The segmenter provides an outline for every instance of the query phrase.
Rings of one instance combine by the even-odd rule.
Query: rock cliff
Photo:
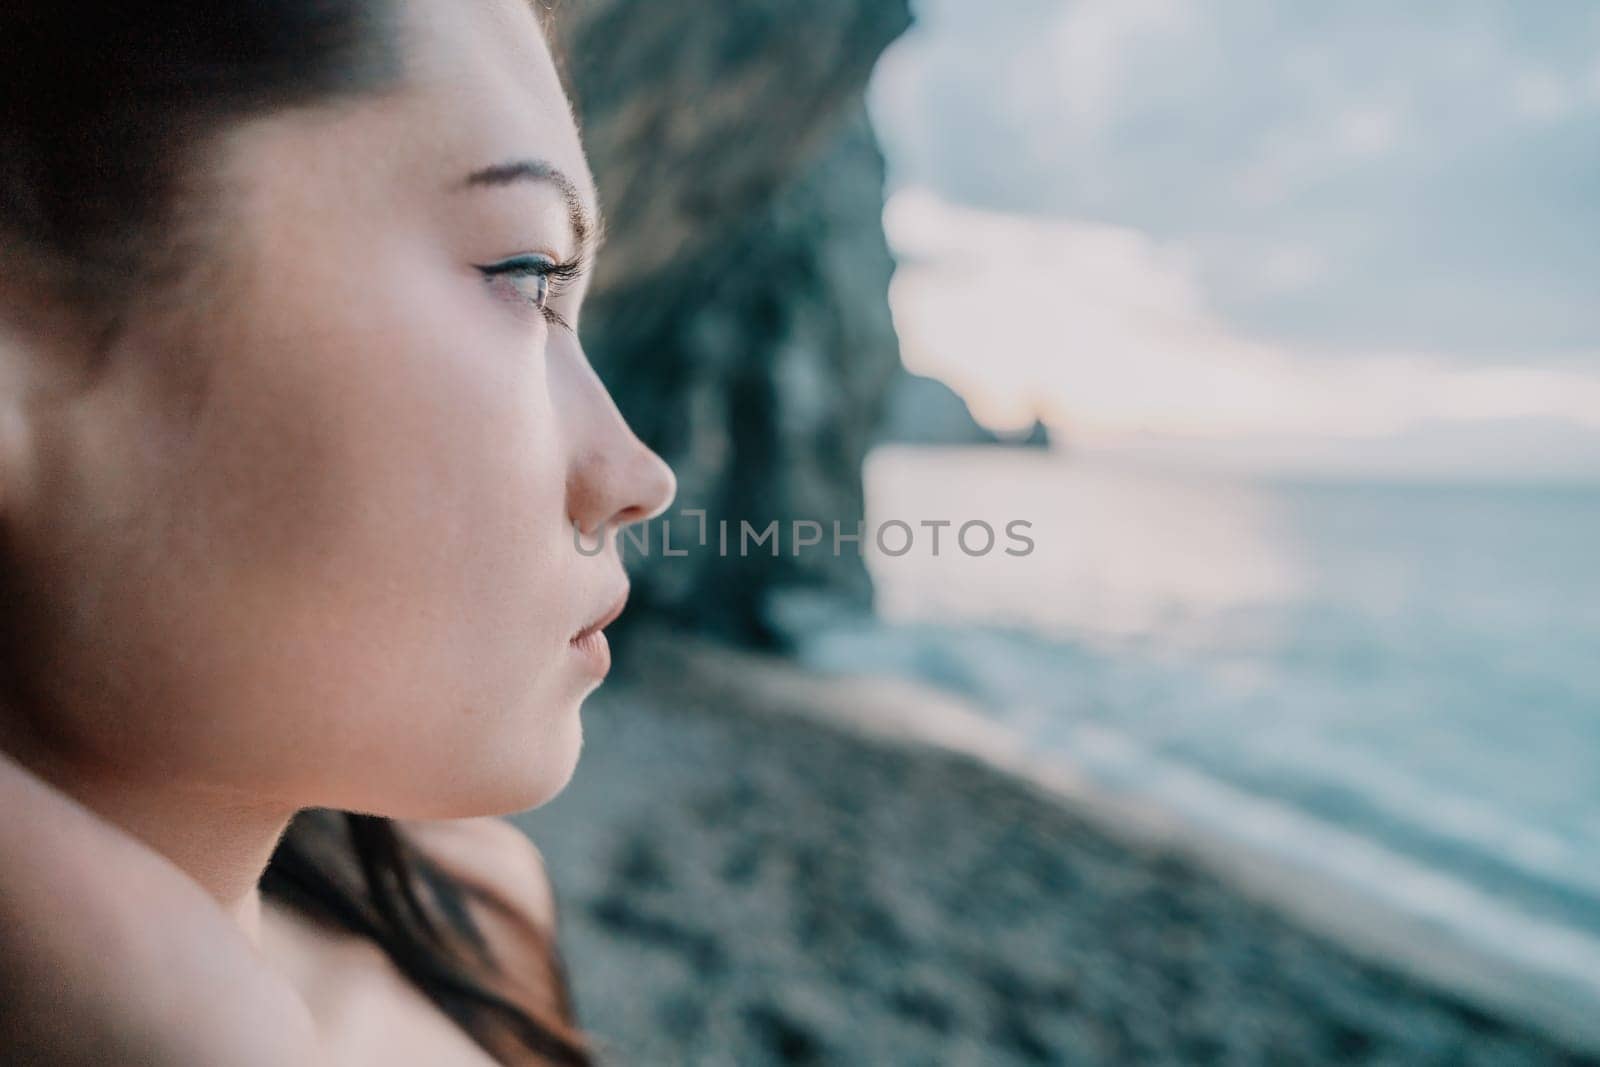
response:
[[[901,365],[886,298],[892,265],[881,225],[884,172],[862,101],[865,84],[879,53],[910,24],[906,0],[697,0],[669,5],[645,0],[585,0],[556,7],[554,37],[572,91],[608,221],[608,235],[582,325],[589,356],[637,432],[675,467],[681,486],[670,529],[675,548],[697,527],[676,515],[684,508],[704,508],[714,530],[718,519],[761,527],[803,518],[853,531],[863,515],[860,465]],[[864,607],[871,587],[858,553],[825,545],[794,555],[786,538],[776,559],[765,546],[746,556],[696,548],[686,557],[662,558],[656,529],[655,551],[633,555],[637,609],[748,643],[775,640],[768,609],[775,592],[810,589]]]

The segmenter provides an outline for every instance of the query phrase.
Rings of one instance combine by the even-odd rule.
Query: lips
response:
[[[602,630],[616,620],[623,613],[629,594],[629,589],[625,586],[621,593],[611,603],[605,611],[574,634],[569,641],[574,644],[578,644]]]

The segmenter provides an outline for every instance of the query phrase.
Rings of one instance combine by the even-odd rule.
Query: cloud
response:
[[[1569,86],[1565,79],[1550,71],[1532,70],[1516,78],[1511,87],[1511,99],[1516,112],[1523,117],[1539,122],[1558,120],[1565,116],[1582,101],[1582,86],[1578,84]]]
[[[1068,6],[1059,17],[1051,21],[1039,42],[1044,61],[1053,67],[1060,98],[1082,133],[1095,133],[1112,123],[1117,102],[1128,92],[1125,80],[1130,72],[1122,60],[1141,38],[1180,34],[1190,23],[1192,8],[1175,0],[1081,0]],[[1010,68],[1021,75],[1012,81],[1013,89],[1035,90],[1027,64]],[[1015,103],[1018,91],[1009,95]]]
[[[1553,367],[1512,363],[1465,363],[1437,353],[1379,348],[1330,357],[1240,331],[1218,314],[1195,275],[1200,256],[1181,242],[1162,242],[1136,229],[1080,220],[1049,220],[955,205],[924,188],[896,192],[884,216],[891,244],[901,263],[890,293],[905,360],[914,371],[943,378],[967,396],[978,416],[997,425],[1023,424],[1037,415],[1066,428],[1072,443],[1191,450],[1197,441],[1223,442],[1211,451],[1223,457],[1243,441],[1279,455],[1329,465],[1384,462],[1395,472],[1425,468],[1433,475],[1455,454],[1460,475],[1482,467],[1485,453],[1523,462],[1527,477],[1555,472],[1553,453],[1576,442],[1567,459],[1600,477],[1600,366]],[[1476,449],[1446,449],[1475,430],[1484,442]],[[1493,441],[1514,426],[1518,450]]]
[[[1426,351],[1465,363],[1537,362],[1557,366],[1592,357],[1600,338],[1600,196],[1600,20],[1588,0],[1476,0],[1423,8],[1371,3],[1294,5],[1225,0],[1203,5],[1152,0],[1021,1],[979,6],[967,0],[922,0],[916,29],[891,52],[874,83],[873,108],[896,186],[927,186],[953,202],[1028,215],[1104,222],[1195,250],[1194,281],[1220,316],[1250,335],[1357,356],[1381,347]],[[1269,256],[1273,263],[1240,263],[1240,254]]]

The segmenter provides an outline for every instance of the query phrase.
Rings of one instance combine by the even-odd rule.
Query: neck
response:
[[[64,789],[92,810],[165,857],[204,889],[234,920],[253,942],[260,943],[260,879],[293,812],[252,805],[210,790],[176,787],[138,787],[97,782]]]
[[[35,750],[7,743],[9,754],[46,782],[167,859],[206,891],[258,946],[260,935],[260,878],[293,812],[280,806],[260,804],[215,789],[174,781],[131,780],[97,771],[93,772]]]

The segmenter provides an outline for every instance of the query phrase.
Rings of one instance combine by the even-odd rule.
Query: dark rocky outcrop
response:
[[[735,524],[808,519],[853,531],[863,514],[860,466],[900,361],[886,298],[892,265],[882,229],[883,163],[866,118],[862,93],[877,56],[910,22],[905,0],[696,0],[668,5],[644,0],[587,0],[558,6],[555,32],[608,218],[608,240],[584,315],[583,336],[591,359],[638,433],[673,465],[681,483],[676,511],[694,507]],[[849,604],[866,605],[871,588],[858,554],[825,550],[724,556],[698,548],[685,558],[662,558],[658,549],[635,563],[636,608],[740,640],[772,640],[767,603],[780,589],[819,589]],[[673,519],[674,545],[695,528],[691,520]]]
[[[1001,436],[1001,443],[1018,447],[1045,449],[1051,446],[1052,440],[1049,428],[1042,420],[1035,418],[1031,424],[1015,434]]]
[[[922,445],[996,444],[1001,439],[973,417],[965,400],[945,383],[937,379],[907,372],[895,382],[889,397],[884,418],[877,430],[884,443]]]

